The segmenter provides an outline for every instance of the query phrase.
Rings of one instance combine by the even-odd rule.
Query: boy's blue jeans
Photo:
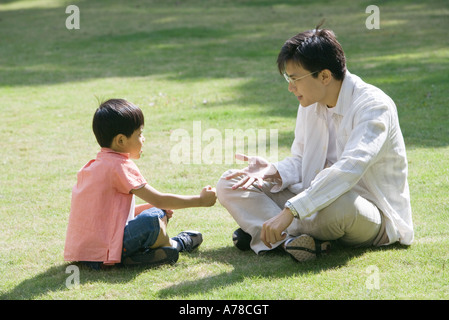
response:
[[[153,207],[142,212],[128,223],[125,227],[124,232],[122,254],[122,260],[135,254],[145,250],[152,246],[155,243],[160,231],[159,219],[162,219],[166,214],[165,210]],[[102,262],[97,262],[83,261],[82,263],[93,269],[98,270],[101,268]]]
[[[131,256],[150,247],[155,243],[160,231],[159,219],[161,219],[166,215],[165,211],[158,208],[153,207],[142,212],[133,219],[129,221],[124,230],[122,254],[122,260],[126,257]]]

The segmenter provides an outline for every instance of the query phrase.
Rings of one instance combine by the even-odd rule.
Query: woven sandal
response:
[[[302,262],[314,259],[324,254],[329,252],[330,248],[330,242],[326,241],[319,241],[308,235],[304,234],[294,238],[288,239],[285,243],[285,250],[295,259],[300,262]]]

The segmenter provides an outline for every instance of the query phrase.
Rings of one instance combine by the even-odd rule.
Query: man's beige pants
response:
[[[294,219],[292,223],[287,229],[287,239],[303,234],[307,234],[319,240],[338,240],[345,245],[357,247],[380,245],[379,241],[380,235],[384,230],[382,214],[376,206],[353,191],[349,191],[341,196],[327,207],[303,219]],[[226,180],[222,177],[230,175],[234,170],[229,170],[223,174],[216,186],[218,200],[230,213],[240,227],[252,237],[251,247],[256,254],[261,251],[270,250],[260,239],[260,235],[263,223],[281,212],[287,200],[297,195],[286,189],[277,193],[269,192],[274,184],[265,181],[263,187],[252,186],[245,190],[240,188],[233,190],[232,187],[240,178]],[[273,244],[274,249],[286,240]]]

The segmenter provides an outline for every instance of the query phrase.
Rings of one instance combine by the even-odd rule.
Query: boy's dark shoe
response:
[[[97,271],[102,270],[103,266],[103,262],[98,262],[84,261],[80,261],[81,264],[89,268],[90,269],[95,270]]]
[[[239,249],[243,251],[246,251],[251,249],[250,244],[252,239],[251,235],[247,233],[240,228],[236,230],[235,230],[232,237],[234,245]]]
[[[200,232],[194,231],[185,231],[180,233],[176,236],[171,239],[177,241],[180,245],[180,252],[186,251],[187,252],[191,252],[200,246],[200,245],[203,241],[202,235]]]
[[[178,260],[179,256],[179,252],[176,248],[170,247],[161,247],[154,249],[147,249],[141,253],[139,253],[123,259],[122,264],[125,266],[145,266],[150,267],[157,266],[165,264],[174,264]]]

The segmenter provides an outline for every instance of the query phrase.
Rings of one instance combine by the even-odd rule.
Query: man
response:
[[[263,158],[238,155],[239,159],[249,161],[249,166],[242,170],[232,170],[224,173],[217,185],[217,196],[222,205],[229,211],[240,227],[234,234],[234,242],[238,248],[245,250],[250,248],[257,253],[281,246],[299,261],[311,260],[328,248],[329,241],[337,240],[347,246],[360,247],[386,245],[397,242],[407,245],[411,244],[414,236],[407,176],[407,163],[405,147],[394,102],[381,90],[364,82],[346,69],[344,52],[332,31],[318,28],[301,33],[286,41],[281,49],[277,60],[278,68],[288,82],[288,90],[296,96],[300,103],[297,116],[294,141],[291,150],[292,156],[276,163],[270,163]]]

